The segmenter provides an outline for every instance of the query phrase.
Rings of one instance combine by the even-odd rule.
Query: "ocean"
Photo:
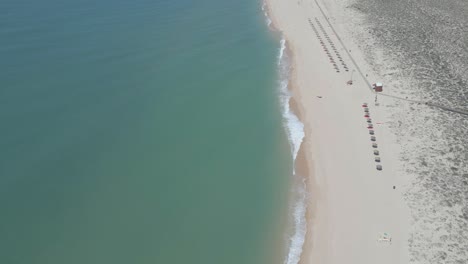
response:
[[[288,248],[304,235],[300,225],[304,207],[290,205],[294,154],[301,140],[301,125],[290,112],[287,104],[288,92],[283,79],[281,37],[269,29],[259,1],[167,0],[108,1],[6,0],[0,4],[0,72],[2,83],[0,90],[0,118],[1,124],[0,151],[0,259],[2,263],[68,264],[79,263],[284,263],[291,253]]]

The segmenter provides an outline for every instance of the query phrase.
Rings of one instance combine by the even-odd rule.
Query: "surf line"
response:
[[[283,124],[287,134],[291,151],[293,166],[292,174],[294,183],[293,196],[291,201],[292,211],[292,228],[291,232],[288,236],[287,254],[284,260],[284,264],[298,264],[303,250],[307,227],[307,221],[306,217],[307,205],[306,201],[307,195],[306,183],[304,179],[297,181],[302,176],[296,174],[296,160],[305,136],[304,125],[294,111],[290,105],[290,101],[293,100],[289,85],[291,76],[291,57],[288,51],[286,40],[283,36],[280,42],[280,48],[278,58],[279,82],[279,91],[280,103],[282,108]]]

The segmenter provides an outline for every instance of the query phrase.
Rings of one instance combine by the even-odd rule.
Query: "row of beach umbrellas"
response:
[[[376,143],[376,139],[375,132],[373,128],[372,119],[370,118],[370,114],[369,110],[368,105],[367,103],[363,103],[362,106],[364,109],[364,116],[366,119],[367,124],[367,128],[369,129],[370,138],[372,142],[372,146],[374,150],[373,152],[375,157],[374,156],[375,163],[380,163],[381,159],[379,155],[378,144]],[[382,170],[382,164],[377,164],[376,167],[377,170]]]

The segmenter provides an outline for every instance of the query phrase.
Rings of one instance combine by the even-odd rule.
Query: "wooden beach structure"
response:
[[[383,90],[383,84],[379,82],[375,83],[372,85],[372,86],[375,92],[382,92]]]

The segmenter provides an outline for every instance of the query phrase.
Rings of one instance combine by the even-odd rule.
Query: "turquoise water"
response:
[[[258,1],[180,0],[143,0],[63,1],[3,0],[0,4],[0,72],[2,84],[0,88],[0,262],[9,264],[140,263],[283,263],[286,239],[283,231],[291,166],[291,158],[278,104],[276,64],[279,43],[267,30]]]

